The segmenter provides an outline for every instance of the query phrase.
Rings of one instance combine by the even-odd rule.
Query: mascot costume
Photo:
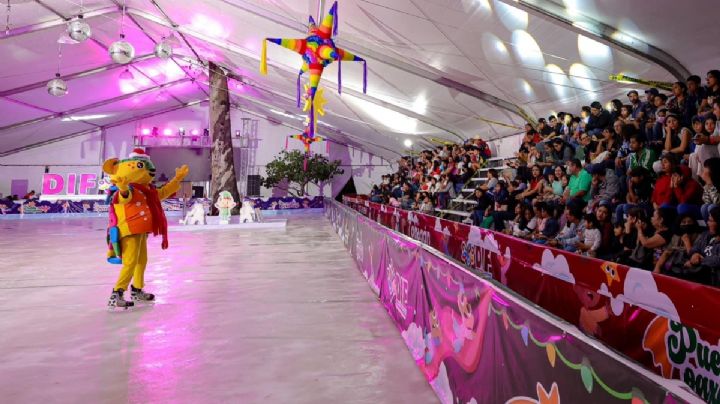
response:
[[[113,185],[108,196],[109,202],[108,255],[108,262],[122,265],[121,271],[108,303],[109,308],[119,307],[126,308],[134,305],[134,301],[145,302],[153,301],[155,296],[143,291],[144,283],[144,274],[147,263],[147,243],[148,233],[162,236],[162,249],[168,249],[167,230],[167,220],[160,201],[176,193],[180,188],[180,184],[190,171],[186,164],[176,169],[175,177],[159,189],[152,184],[155,174],[155,168],[148,156],[142,149],[135,149],[127,159],[112,158],[104,162],[103,171],[108,174]],[[131,301],[125,301],[123,295],[132,280]]]

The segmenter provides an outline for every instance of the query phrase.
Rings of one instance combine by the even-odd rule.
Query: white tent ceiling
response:
[[[336,95],[337,65],[331,65],[322,76],[328,102],[320,132],[340,142],[356,145],[374,154],[392,157],[406,138],[433,137],[456,140],[477,135],[492,139],[518,131],[489,121],[520,127],[525,120],[520,110],[537,117],[562,109],[573,112],[595,100],[623,99],[629,85],[609,81],[608,74],[623,73],[651,80],[675,81],[668,70],[637,53],[549,16],[533,13],[531,5],[556,4],[575,15],[591,16],[607,26],[619,21],[618,32],[657,47],[685,63],[684,67],[702,74],[719,58],[712,50],[712,13],[696,13],[672,0],[654,1],[651,13],[618,0],[536,0],[525,2],[488,0],[341,0],[338,44],[368,60],[369,80],[367,95],[361,93],[361,65],[343,64],[343,96]],[[232,73],[233,101],[246,112],[301,126],[300,110],[295,106],[295,80],[301,57],[276,45],[269,45],[269,76],[258,74],[260,47],[263,37],[303,37],[308,13],[318,10],[317,0],[127,0],[126,39],[134,45],[138,58],[130,67],[135,80],[119,80],[124,67],[112,64],[105,49],[119,37],[122,0],[87,0],[83,3],[85,18],[94,31],[90,41],[61,47],[61,72],[69,84],[69,94],[59,99],[48,95],[44,85],[56,72],[59,38],[63,35],[66,20],[80,13],[80,0],[11,0],[10,30],[0,36],[0,156],[45,141],[140,118],[208,98],[207,77],[202,66],[212,60]],[[180,34],[173,60],[167,61],[152,57],[154,44],[169,33],[174,25]],[[705,31],[670,29],[676,21],[691,21],[708,21]],[[697,1],[697,8],[712,6],[712,0]],[[695,37],[692,48],[684,44]]]

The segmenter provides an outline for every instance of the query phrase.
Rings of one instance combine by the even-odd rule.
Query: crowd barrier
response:
[[[370,219],[432,247],[478,271],[485,273],[515,292],[648,368],[667,378],[680,379],[708,403],[720,403],[720,325],[715,312],[720,306],[720,290],[639,269],[591,258],[528,242],[500,233],[431,216],[373,203],[366,200],[346,197],[344,203]]]
[[[575,327],[532,305],[497,282],[479,277],[434,249],[378,224],[348,207],[334,201],[326,200],[326,214],[358,265],[360,270],[398,328],[417,365],[443,403],[496,403],[517,404],[540,403],[658,403],[703,402],[678,382],[666,380],[602,345],[582,333]]]
[[[108,205],[103,200],[87,200],[73,201],[69,200],[43,201],[37,199],[13,201],[0,199],[0,215],[29,214],[27,215],[48,214],[106,213],[108,212]],[[265,199],[259,198],[251,198],[254,202],[256,207],[260,207],[261,210],[279,210],[323,208],[323,197],[316,196],[303,198],[291,197],[273,197]],[[181,199],[172,198],[161,201],[164,210],[170,212],[183,210],[183,205],[188,209],[196,202],[203,203],[208,210],[212,202],[207,198]]]

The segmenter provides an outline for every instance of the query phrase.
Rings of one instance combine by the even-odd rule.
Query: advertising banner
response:
[[[415,212],[410,212],[358,199],[346,198],[345,203],[378,223],[427,244],[474,269],[481,271],[529,300],[666,378],[680,379],[708,403],[720,403],[720,324],[715,313],[720,304],[720,290],[643,270],[587,257],[532,243],[500,233]]]
[[[21,214],[42,214],[46,213],[59,214],[86,213],[107,213],[108,205],[103,200],[84,200],[74,201],[70,200],[42,201],[37,199],[13,201],[0,199],[0,215]],[[272,197],[267,199],[257,198],[251,198],[254,202],[256,207],[260,207],[261,210],[280,210],[303,209],[323,208],[323,197],[316,196],[303,198],[291,197]],[[195,202],[199,202],[209,208],[211,201],[205,198],[181,199],[171,198],[162,201],[162,205],[165,211],[183,211],[183,204],[189,210]]]
[[[600,347],[574,327],[555,318],[523,301],[498,284],[475,275],[415,242],[338,203],[329,200],[326,204],[327,216],[344,239],[370,286],[376,293],[401,334],[413,358],[443,403],[611,403],[615,402],[660,403],[703,402],[691,393],[682,389],[675,383],[661,383],[664,379],[634,364],[608,349]]]

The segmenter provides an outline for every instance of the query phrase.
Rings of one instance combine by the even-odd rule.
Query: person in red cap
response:
[[[103,163],[103,171],[109,175],[114,191],[109,197],[110,202],[110,227],[108,231],[109,245],[108,262],[122,264],[121,271],[108,303],[109,308],[134,306],[132,301],[125,301],[123,295],[132,281],[131,297],[133,301],[153,301],[154,295],[143,291],[145,270],[147,263],[147,234],[162,235],[162,249],[168,248],[167,231],[167,221],[160,202],[178,191],[181,183],[190,171],[186,164],[175,170],[175,177],[163,186],[156,189],[154,185],[155,167],[143,149],[134,149],[128,159],[120,160],[112,157]]]

